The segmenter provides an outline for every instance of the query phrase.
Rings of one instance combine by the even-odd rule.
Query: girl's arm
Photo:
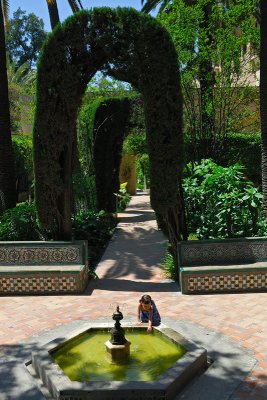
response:
[[[140,323],[141,322],[140,318],[140,314],[141,304],[139,304],[137,310],[137,322]]]
[[[152,332],[152,324],[153,316],[153,312],[152,305],[149,311],[149,318],[147,331],[150,332]]]

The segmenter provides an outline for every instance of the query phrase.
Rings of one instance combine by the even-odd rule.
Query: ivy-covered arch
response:
[[[168,235],[172,244],[186,237],[186,232],[180,184],[183,160],[182,139],[182,103],[176,50],[167,32],[154,18],[129,8],[97,8],[90,11],[83,11],[70,18],[61,26],[57,27],[49,37],[43,49],[38,66],[37,97],[37,105],[34,132],[35,197],[37,210],[40,222],[44,227],[52,231],[55,239],[69,239],[71,234],[71,209],[72,189],[71,180],[76,152],[76,118],[87,84],[99,69],[118,79],[131,83],[143,96],[146,128],[151,168],[151,204],[157,215],[158,219]]]

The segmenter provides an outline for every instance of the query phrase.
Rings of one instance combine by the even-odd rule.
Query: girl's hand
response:
[[[136,325],[141,325],[142,322],[139,320],[136,322]]]
[[[147,331],[149,333],[153,332],[152,331],[152,326],[148,326]]]

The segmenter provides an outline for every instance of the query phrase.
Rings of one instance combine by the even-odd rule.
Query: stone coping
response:
[[[69,265],[70,264],[65,265],[61,264],[57,265],[28,265],[27,263],[27,266],[21,265],[23,266],[1,266],[0,264],[0,274],[8,273],[15,274],[30,274],[34,273],[51,272],[60,272],[69,273],[82,271],[85,267],[85,265],[77,265],[79,264]]]
[[[38,351],[32,353],[32,365],[35,371],[41,378],[46,388],[48,388],[54,399],[63,400],[87,400],[91,399],[98,400],[109,400],[113,399],[120,400],[128,399],[133,400],[151,399],[156,400],[171,399],[197,374],[203,371],[207,365],[207,350],[190,341],[173,329],[163,324],[158,327],[154,327],[155,330],[160,332],[172,340],[182,345],[187,351],[184,356],[180,359],[169,369],[156,380],[151,382],[117,382],[113,381],[101,382],[72,382],[55,362],[50,353],[60,347],[67,341],[84,333],[89,330],[109,329],[114,325],[103,323],[91,323],[85,328],[76,330],[67,334],[64,338],[60,337],[45,345]],[[137,327],[130,325],[124,325],[123,328],[136,329],[146,329],[146,327]]]
[[[181,241],[177,246],[178,265],[180,267],[216,265],[235,264],[250,264],[255,262],[267,261],[267,237],[243,237],[245,238],[222,239],[197,240],[187,241]]]

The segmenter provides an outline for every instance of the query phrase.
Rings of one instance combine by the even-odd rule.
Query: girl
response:
[[[139,303],[137,311],[138,324],[142,323],[143,322],[148,322],[148,326],[147,331],[150,332],[152,331],[152,326],[156,326],[160,324],[161,322],[161,318],[154,301],[153,301],[149,295],[143,295],[139,301]]]

